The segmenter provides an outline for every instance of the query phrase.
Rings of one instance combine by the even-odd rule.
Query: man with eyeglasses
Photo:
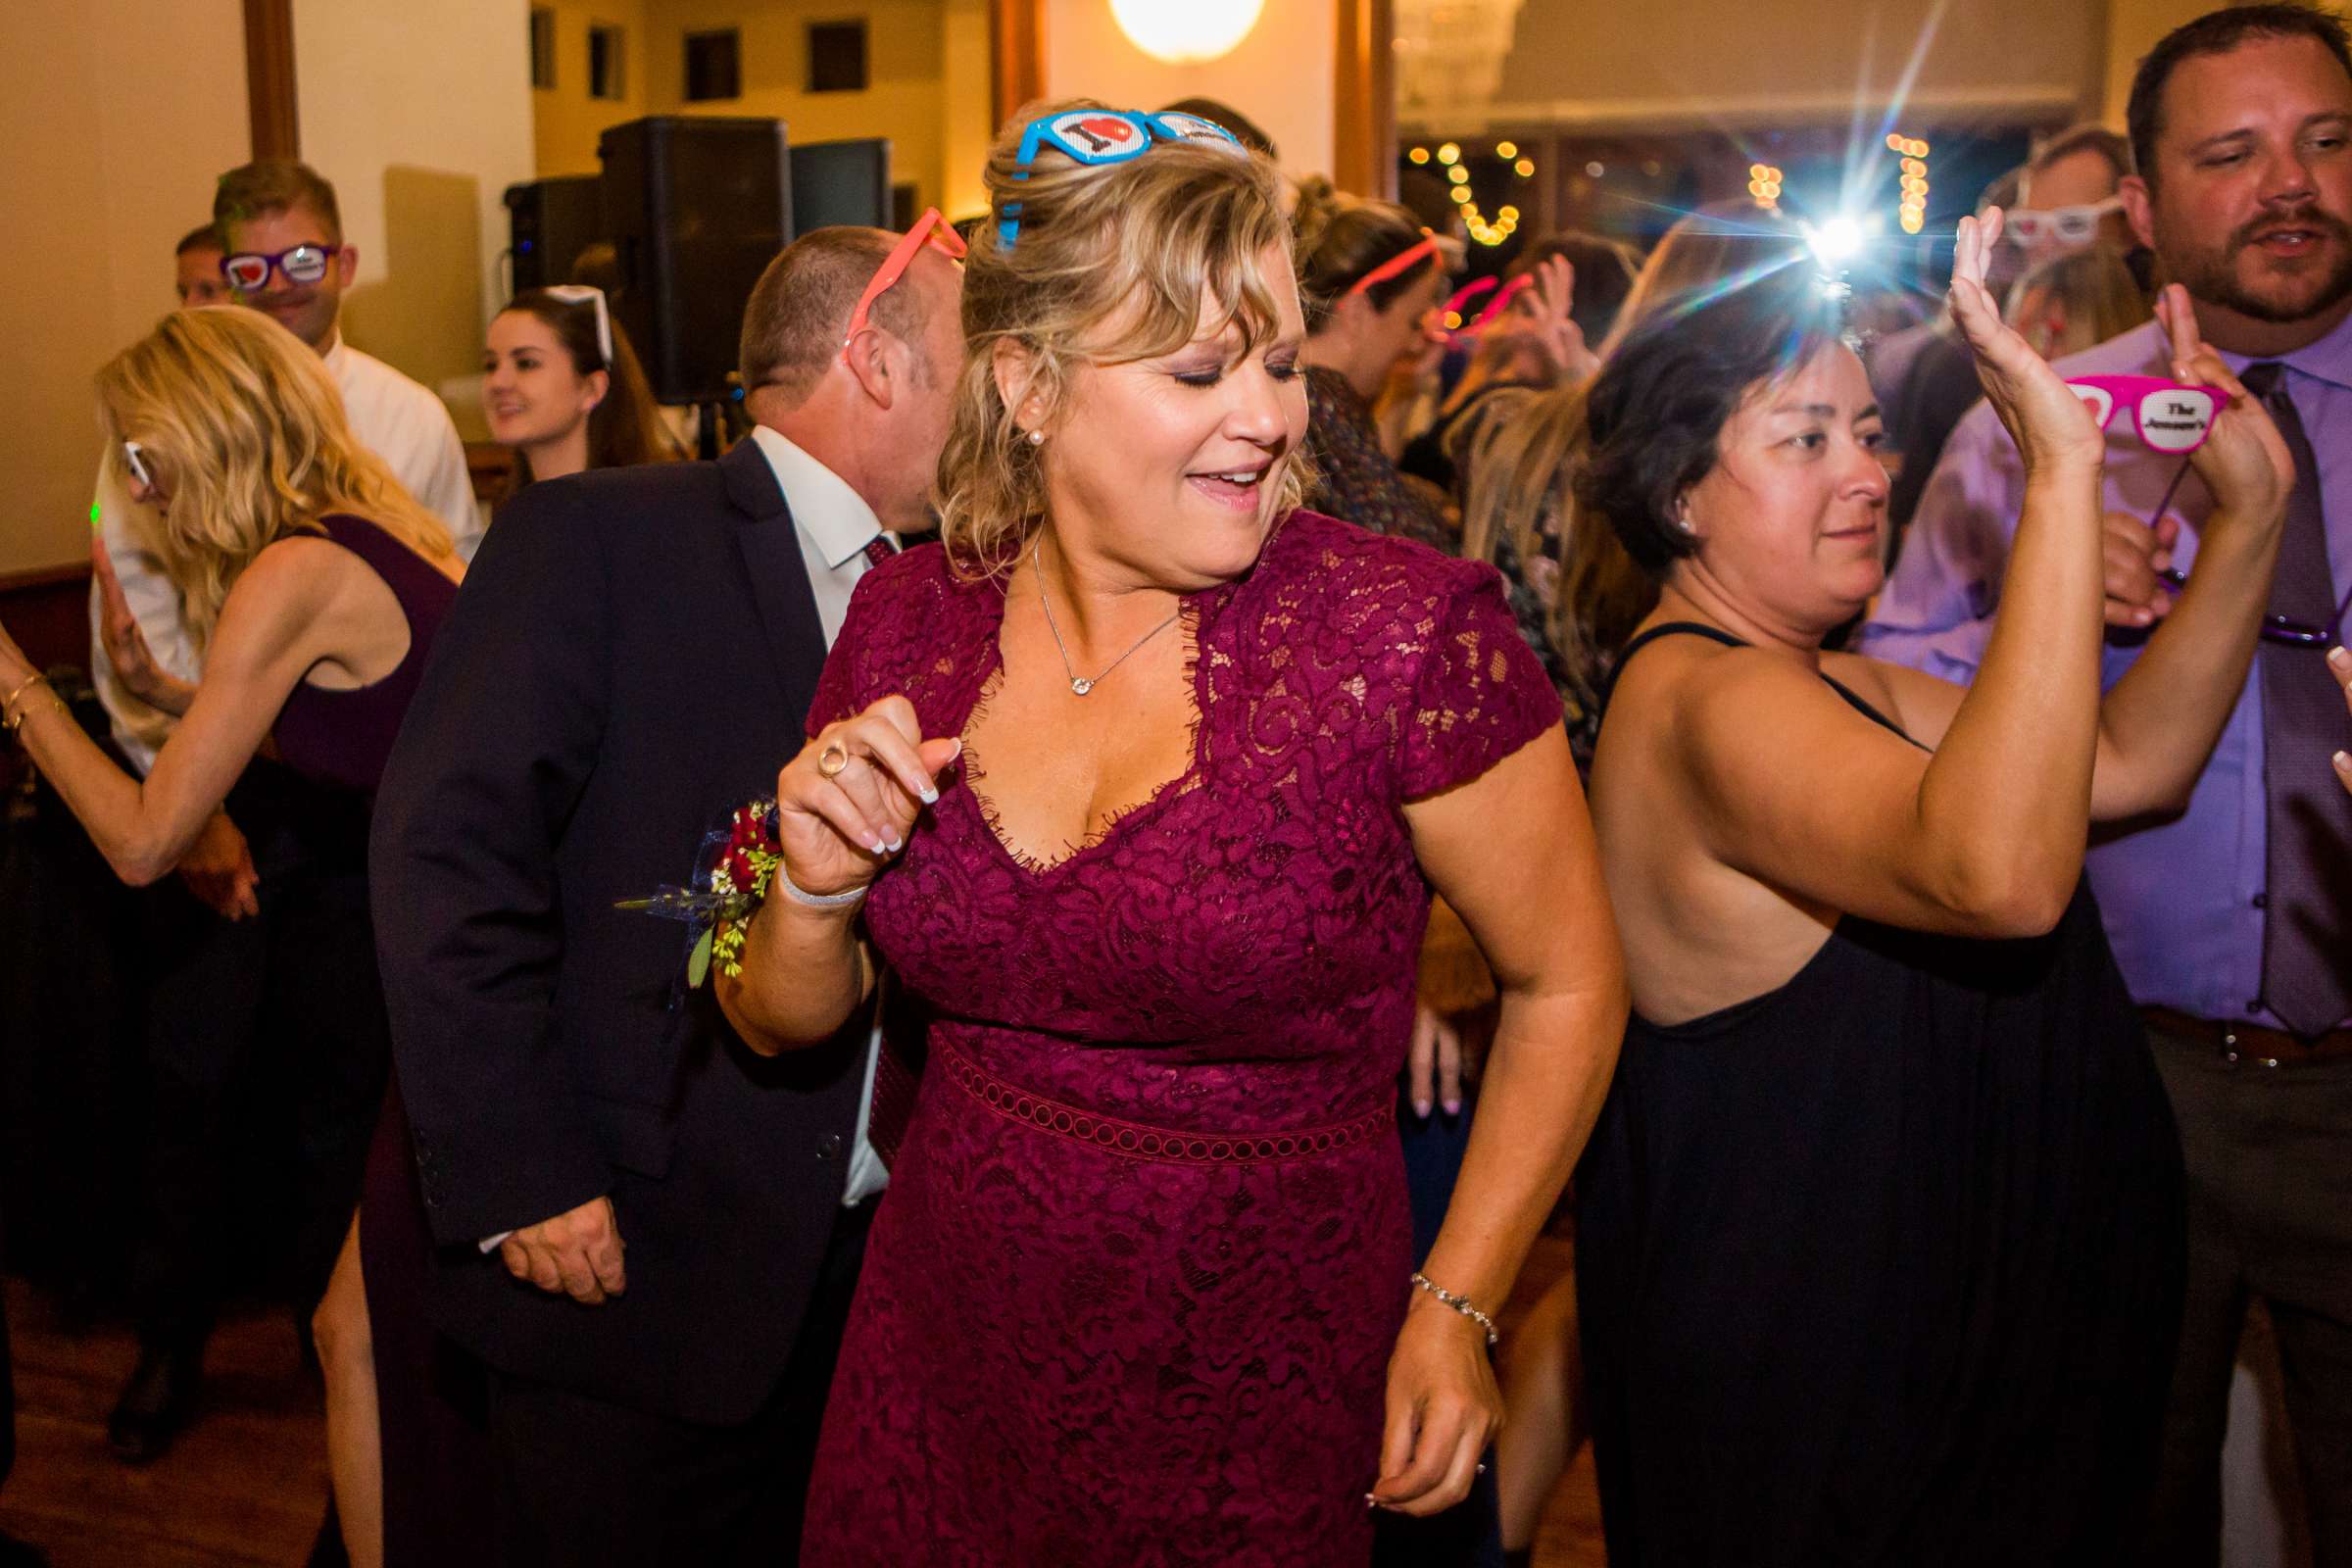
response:
[[[2214,1563],[2220,1531],[2220,1464],[2233,1362],[2251,1298],[2264,1299],[2276,1333],[2317,1565],[2352,1565],[2352,814],[2329,762],[2346,742],[2345,709],[2326,654],[2340,640],[2352,575],[2352,54],[2341,20],[2298,5],[2257,4],[2216,12],[2174,30],[2138,65],[2128,111],[2136,173],[2119,188],[2133,231],[2189,294],[2204,337],[2270,410],[2296,462],[2297,479],[2255,666],[2205,770],[2180,810],[2094,846],[2086,862],[2121,969],[2142,1010],[2180,1129],[2189,1183],[2188,1287],[2152,1522],[2133,1563]],[[2132,378],[2170,378],[2161,326],[2150,323],[2059,364],[2107,421],[2108,685],[2120,677],[2169,602],[2160,582],[2171,567],[2195,572],[2196,527],[2211,502],[2182,465],[2205,394]],[[2020,461],[1983,405],[1964,420],[1930,482],[1909,545],[1861,639],[1863,651],[1967,680],[1982,657],[2021,496]]]
[[[2015,208],[2006,214],[2002,241],[2022,254],[2025,270],[2098,243],[2124,254],[2133,245],[2118,191],[2122,181],[2132,172],[2129,140],[2100,124],[2082,124],[2059,132],[2038,148],[2022,172]]]
[[[739,367],[754,431],[717,462],[604,469],[532,485],[503,511],[438,641],[377,798],[371,871],[379,956],[434,1254],[427,1297],[434,1324],[492,1369],[489,1418],[509,1561],[533,1564],[793,1563],[816,1435],[870,1219],[913,1091],[909,1062],[862,1016],[828,1045],[777,1060],[752,1056],[685,977],[691,931],[612,905],[691,881],[705,833],[775,787],[857,583],[922,529],[962,363],[956,235],[931,211],[904,237],[852,226],[813,229],[772,261],[746,304]],[[426,1503],[406,1501],[386,1390],[385,1523]]]
[[[133,1248],[130,1290],[143,1351],[109,1419],[109,1446],[125,1462],[147,1462],[164,1453],[196,1405],[204,1348],[220,1292],[232,1149],[251,1113],[231,1089],[270,1039],[268,999],[286,983],[271,890],[328,852],[317,823],[333,817],[311,787],[267,760],[255,762],[178,868],[178,877],[146,900],[145,966],[152,983],[147,1035],[150,1099],[146,1209]],[[467,555],[482,531],[463,449],[447,410],[430,390],[340,340],[339,302],[356,270],[357,252],[343,241],[333,186],[302,164],[259,161],[220,176],[210,224],[180,242],[176,276],[183,306],[214,305],[224,299],[272,316],[324,359],[354,433],[445,523]],[[151,766],[172,720],[127,693],[108,649],[127,646],[125,617],[136,621],[150,655],[180,679],[197,679],[202,660],[182,619],[179,599],[146,536],[143,512],[102,477],[92,514],[122,594],[111,611],[103,583],[93,582],[91,672],[122,755],[140,772]],[[356,1195],[339,1173],[372,1131],[372,1089],[355,1082],[382,1065],[316,1060],[295,1047],[282,1074],[297,1154],[294,1253],[298,1297],[322,1286]]]

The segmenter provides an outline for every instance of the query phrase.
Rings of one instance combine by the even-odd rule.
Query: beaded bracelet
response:
[[[1431,1295],[1442,1303],[1473,1321],[1485,1332],[1488,1345],[1491,1348],[1499,1344],[1499,1335],[1492,1318],[1474,1305],[1465,1298],[1454,1294],[1436,1284],[1418,1271],[1411,1275],[1412,1286]]]
[[[860,886],[838,894],[818,895],[806,892],[795,884],[786,872],[779,858],[772,874],[773,884],[793,900],[805,906],[821,908],[836,908],[853,905],[863,899],[869,890],[867,886]]]

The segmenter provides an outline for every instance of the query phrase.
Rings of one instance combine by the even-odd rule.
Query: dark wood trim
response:
[[[1021,106],[1044,96],[1046,80],[1046,0],[990,0],[992,128],[999,127]]]
[[[295,159],[300,157],[291,0],[244,0],[251,156],[255,159]]]
[[[83,562],[0,573],[0,619],[35,667],[45,668],[60,663],[86,666],[89,661],[89,595],[90,562]]]
[[[55,588],[70,584],[86,587],[92,568],[87,560],[56,565],[0,572],[0,599],[15,594]]]
[[[1394,72],[1394,0],[1337,0],[1337,48],[1334,88],[1334,182],[1342,189],[1392,201],[1396,194],[1396,154]]]

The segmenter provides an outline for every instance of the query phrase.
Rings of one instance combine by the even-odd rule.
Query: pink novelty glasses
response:
[[[2198,449],[2206,440],[2218,412],[2227,404],[2228,394],[2219,387],[2182,385],[2157,376],[2117,374],[2069,377],[2067,384],[2085,405],[2103,431],[2120,411],[2129,410],[2137,438],[2149,451],[2182,456]]]

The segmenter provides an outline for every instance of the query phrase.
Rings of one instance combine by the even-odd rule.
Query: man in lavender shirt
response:
[[[2217,12],[2175,30],[2138,66],[2128,113],[2137,173],[2120,188],[2134,231],[2191,295],[2203,336],[2274,410],[2299,467],[2267,631],[2245,688],[2185,811],[2103,838],[2086,863],[2122,971],[2141,1005],[2180,1128],[2189,1179],[2189,1280],[2155,1517],[2136,1562],[2214,1563],[2220,1523],[2219,1464],[2233,1357],[2250,1298],[2263,1298],[2275,1323],[2317,1565],[2352,1565],[2352,813],[2327,762],[2352,732],[2325,662],[2352,583],[2352,57],[2341,21],[2298,6],[2255,5]],[[1982,658],[2021,500],[2021,464],[1987,407],[1980,404],[1961,423],[1933,475],[1900,561],[1861,640],[1862,651],[1966,682]],[[2169,564],[2193,572],[2197,525],[2211,502],[2180,459],[2144,450],[2120,409],[2110,427],[2105,484],[2111,548],[2107,685],[2129,668],[2149,621],[2170,607],[2152,572]],[[2060,364],[2063,372],[2169,375],[2163,330],[2151,323]],[[2280,621],[2321,628],[2297,638]]]

